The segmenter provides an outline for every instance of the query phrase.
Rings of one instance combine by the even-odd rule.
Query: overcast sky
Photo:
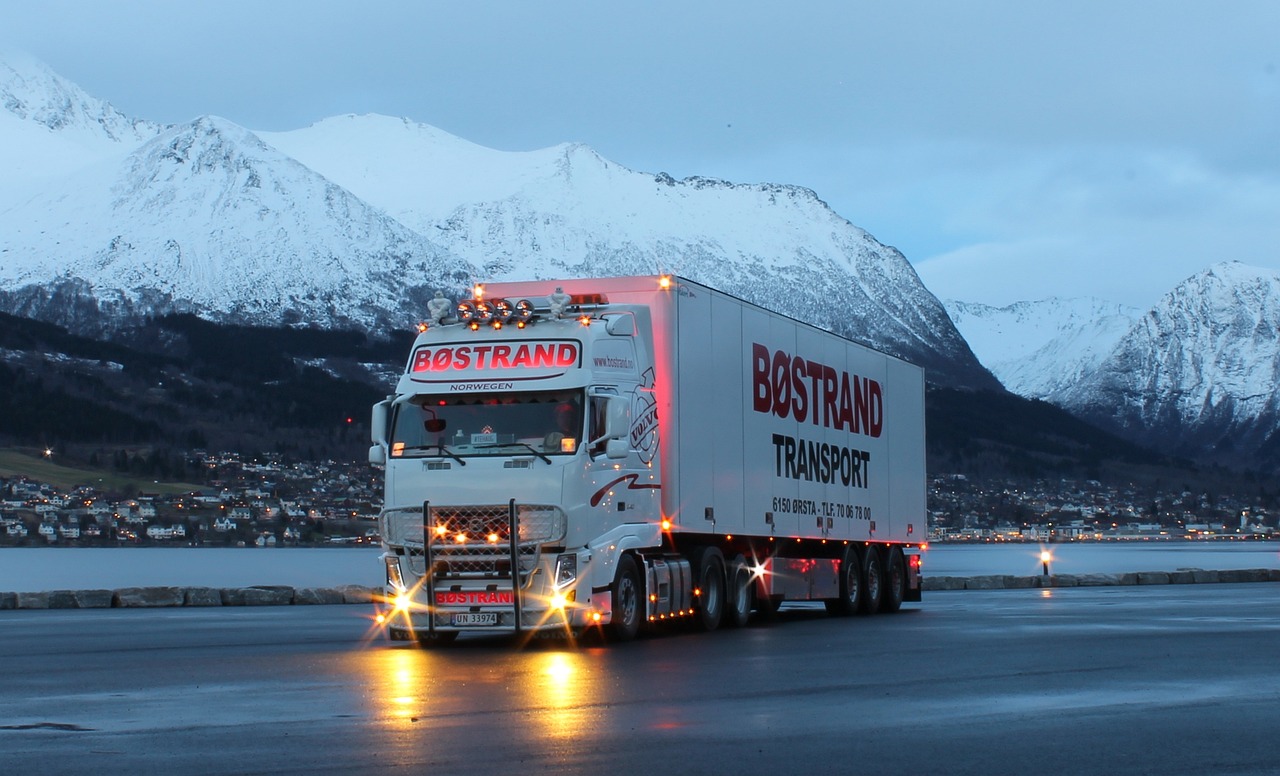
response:
[[[0,0],[0,46],[27,52],[130,116],[171,123],[213,113],[255,130],[288,130],[345,112],[406,116],[491,148],[526,151],[570,141],[586,143],[614,162],[638,170],[810,187],[843,217],[903,252],[938,297],[995,303],[1086,294],[1147,307],[1184,278],[1220,260],[1280,268],[1280,4],[1273,0],[1101,2],[956,1],[643,2],[218,0],[204,3],[130,0]]]

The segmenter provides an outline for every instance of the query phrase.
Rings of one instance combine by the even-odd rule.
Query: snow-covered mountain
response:
[[[0,158],[0,207],[29,195],[34,190],[94,162],[126,154],[161,130],[157,124],[127,117],[106,102],[91,96],[38,61],[26,55],[5,52],[0,58]]]
[[[807,189],[766,184],[749,185],[639,173],[613,164],[580,144],[515,154],[485,149],[424,125],[377,116],[336,118],[293,133],[255,133],[211,116],[167,129],[129,119],[31,62],[8,59],[1,73],[0,147],[13,148],[40,136],[38,157],[74,135],[96,151],[66,158],[48,175],[31,166],[0,200],[0,309],[59,322],[177,310],[238,322],[358,325],[374,330],[410,324],[422,315],[424,293],[441,287],[457,293],[472,281],[675,272],[851,336],[924,365],[936,381],[971,387],[996,387],[995,379],[979,365],[937,300],[924,288],[905,258],[840,217]]]
[[[476,267],[479,277],[495,280],[646,274],[673,272],[923,364],[935,379],[984,388],[996,385],[976,363],[939,302],[923,286],[904,257],[839,216],[808,189],[768,184],[746,185],[699,178],[677,181],[667,175],[639,173],[609,162],[584,145],[570,144],[519,154],[482,148],[427,126],[381,116],[348,116],[330,119],[294,132],[263,134],[264,139],[432,238]]]
[[[1280,273],[1232,262],[1215,265],[1181,283],[1138,321],[1096,369],[1054,396],[1055,402],[1075,413],[1130,436],[1188,455],[1207,450],[1257,466],[1257,453],[1275,459],[1280,417]]]
[[[981,362],[1011,391],[1025,397],[1052,401],[1057,394],[1073,386],[1097,368],[1143,313],[1140,309],[1095,298],[1049,299],[1031,302],[1020,302],[1003,307],[949,300],[945,304],[951,318]]]
[[[464,285],[472,274],[465,263],[310,169],[264,144],[256,135],[223,119],[207,117],[160,132],[123,159],[96,163],[68,177],[65,186],[39,193],[23,204],[0,213],[6,263],[0,273],[8,309],[29,317],[67,322],[66,295],[79,294],[81,310],[94,299],[99,309],[116,314],[191,311],[216,318],[280,323],[285,320],[373,328],[403,324],[393,309],[418,309],[440,283]]]

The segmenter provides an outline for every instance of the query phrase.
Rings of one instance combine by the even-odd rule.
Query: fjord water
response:
[[[1280,541],[1208,541],[1164,540],[1093,543],[1059,543],[1043,545],[1029,543],[933,544],[925,551],[923,569],[926,576],[976,576],[992,574],[1037,575],[1042,573],[1041,551],[1051,552],[1050,573],[1057,574],[1122,573],[1144,571],[1173,571],[1192,568],[1214,570],[1265,568],[1280,568]]]
[[[375,586],[383,583],[383,569],[377,547],[331,548],[0,548],[0,591],[41,591],[75,589],[111,589],[140,586],[189,586],[236,587],[255,585],[287,585],[297,587],[330,587],[348,584]],[[1185,568],[1221,570],[1253,568],[1280,569],[1280,541],[1177,541],[1050,544],[933,544],[925,551],[923,569],[926,576],[977,576],[990,574],[1037,575],[1042,571],[1040,555],[1043,548],[1052,552],[1051,574],[1121,573],[1143,571],[1173,571]]]

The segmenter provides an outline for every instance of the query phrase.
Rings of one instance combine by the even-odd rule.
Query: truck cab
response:
[[[652,404],[652,358],[642,328],[648,326],[648,310],[608,304],[603,295],[573,296],[550,289],[546,297],[489,300],[480,294],[421,327],[395,394],[374,407],[372,462],[385,468],[385,506],[379,519],[387,574],[387,625],[391,637],[446,641],[461,632],[577,631],[613,620],[610,591],[617,557],[628,549],[659,543],[660,505],[655,450],[645,450],[643,434],[632,441],[632,414]]]

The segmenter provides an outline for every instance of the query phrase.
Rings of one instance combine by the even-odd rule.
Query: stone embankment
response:
[[[370,604],[382,589],[355,585],[346,585],[334,588],[296,588],[288,586],[255,586],[243,588],[183,587],[136,587],[115,589],[77,590],[61,590],[42,592],[0,592],[0,609],[135,608],[166,607],[255,606],[344,604]]]
[[[1090,574],[1074,575],[1064,574],[1025,576],[993,575],[962,577],[954,576],[924,577],[922,590],[976,590],[1143,585],[1266,582],[1280,581],[1280,569],[1205,570],[1199,569],[1181,569],[1173,572],[1150,571],[1113,574]]]
[[[0,592],[0,609],[140,608],[159,607],[260,606],[344,604],[371,604],[382,589],[357,585],[346,585],[333,588],[296,588],[288,586],[256,586],[241,588],[183,587],[141,587],[87,590],[59,590],[43,592]],[[1116,574],[1052,575],[1018,576],[1014,575],[956,576],[926,576],[923,580],[923,590],[978,590],[1223,583],[1280,582],[1280,569],[1209,570],[1181,569],[1173,572],[1151,571]]]

